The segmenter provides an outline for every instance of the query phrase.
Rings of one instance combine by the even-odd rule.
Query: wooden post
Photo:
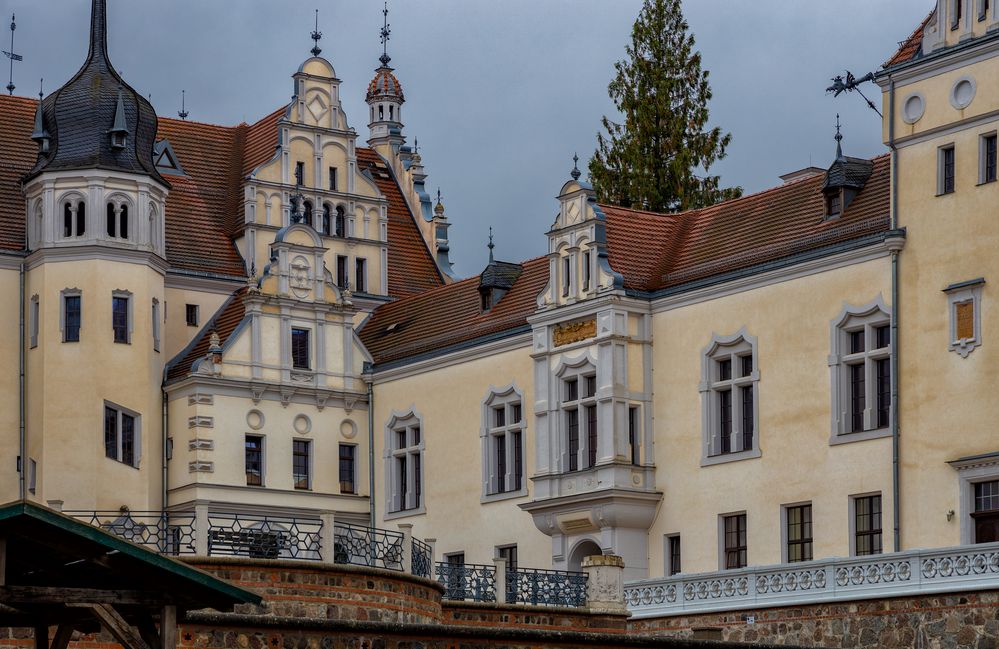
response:
[[[148,647],[137,631],[109,604],[98,604],[85,606],[100,622],[103,627],[121,644],[124,649],[157,649]]]
[[[36,626],[34,629],[35,649],[49,649],[48,628],[47,626]]]
[[[74,630],[73,626],[62,622],[57,628],[55,636],[51,644],[50,649],[66,649],[72,637]]]
[[[177,610],[175,605],[166,605],[161,609],[160,626],[160,649],[176,649],[178,633],[177,624]]]

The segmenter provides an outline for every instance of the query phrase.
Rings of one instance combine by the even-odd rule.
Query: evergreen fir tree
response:
[[[706,174],[712,165],[724,156],[732,135],[715,128],[705,131],[709,113],[707,105],[712,96],[706,71],[701,69],[701,54],[694,50],[694,39],[683,16],[680,0],[645,0],[644,6],[633,27],[631,44],[626,47],[627,59],[615,64],[616,76],[609,85],[609,94],[624,119],[624,124],[602,118],[605,133],[598,133],[598,147],[589,165],[590,178],[601,201],[626,207],[663,212],[677,211],[701,207],[741,195],[742,188],[721,189],[719,177]]]

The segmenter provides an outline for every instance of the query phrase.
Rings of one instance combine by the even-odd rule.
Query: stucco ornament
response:
[[[302,299],[308,297],[311,290],[310,265],[307,259],[303,256],[297,256],[292,262],[290,269],[291,288],[296,297]]]
[[[554,328],[553,335],[553,342],[556,347],[582,341],[596,336],[596,319],[588,320],[558,325]]]
[[[624,561],[620,556],[610,555],[600,555],[583,558],[582,570],[588,575],[587,588],[587,607],[592,611],[615,612],[623,612],[627,610],[624,597]]]

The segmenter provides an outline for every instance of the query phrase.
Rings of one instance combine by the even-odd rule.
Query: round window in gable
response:
[[[952,89],[950,100],[953,107],[959,110],[963,110],[969,106],[975,98],[976,90],[976,83],[974,79],[970,77],[963,77],[956,81]]]
[[[903,103],[902,115],[904,123],[912,124],[921,119],[925,111],[925,99],[921,93],[914,93],[905,99]]]

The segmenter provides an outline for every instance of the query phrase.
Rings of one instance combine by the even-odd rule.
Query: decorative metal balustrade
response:
[[[166,555],[195,555],[195,519],[194,512],[142,512],[121,510],[117,511],[66,512],[65,513],[131,542]]]
[[[321,560],[321,538],[323,522],[319,519],[245,514],[212,513],[208,517],[208,555],[241,556],[256,558],[281,559]]]
[[[444,562],[438,562],[435,569],[437,581],[444,586],[445,590],[443,597],[450,600],[468,600],[478,602],[496,602],[496,570],[494,565],[474,564],[455,564]]]
[[[634,617],[649,617],[700,612],[864,599],[875,597],[892,597],[999,587],[999,543],[933,550],[921,550],[854,558],[839,558],[777,566],[770,566],[626,583],[625,600]]]
[[[412,546],[411,571],[413,575],[423,577],[428,579],[432,577],[433,553],[432,547],[428,544],[413,537]]]
[[[586,573],[551,570],[519,568],[515,570],[508,570],[506,574],[506,603],[572,607],[581,607],[586,605],[587,585],[587,577]]]
[[[403,571],[405,568],[403,562],[403,545],[404,535],[399,532],[346,524],[337,523],[335,527],[334,544],[334,562]]]

